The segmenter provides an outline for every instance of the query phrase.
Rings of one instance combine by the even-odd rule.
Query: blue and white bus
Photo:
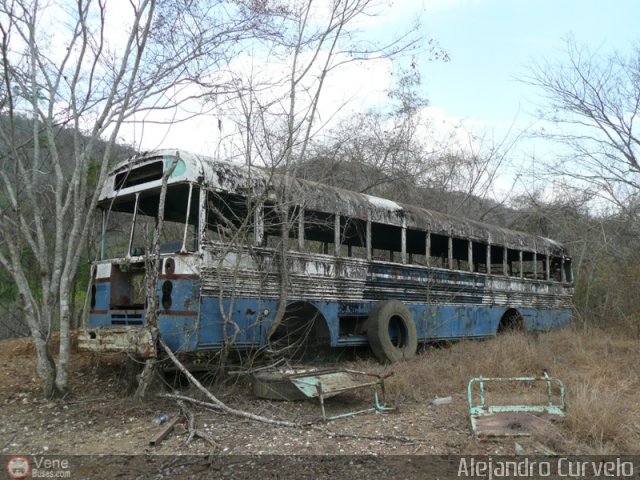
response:
[[[162,150],[137,155],[114,167],[101,193],[102,224],[100,258],[93,265],[89,318],[80,340],[81,347],[95,351],[126,351],[147,358],[158,354],[155,337],[159,334],[174,352],[217,351],[223,349],[258,349],[293,336],[306,339],[306,346],[340,347],[369,344],[380,361],[394,361],[413,356],[419,343],[491,336],[507,328],[543,331],[567,325],[573,320],[571,259],[564,247],[555,241],[380,198],[174,150]],[[158,212],[163,174],[173,168],[168,178],[156,292],[158,299],[157,330],[150,329],[146,318],[145,271]]]

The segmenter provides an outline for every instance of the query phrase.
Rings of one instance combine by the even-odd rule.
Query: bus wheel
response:
[[[320,310],[313,303],[297,301],[288,305],[282,320],[279,326],[269,340],[271,353],[295,362],[312,360],[330,345],[330,332],[324,317]]]
[[[381,363],[392,363],[414,357],[417,349],[417,334],[416,327],[410,312],[402,303],[396,300],[382,301],[374,307],[369,314],[367,325],[369,343],[374,354]]]
[[[503,315],[498,326],[496,334],[510,333],[519,332],[524,330],[524,322],[523,318],[519,312],[515,309],[511,308],[506,311]]]

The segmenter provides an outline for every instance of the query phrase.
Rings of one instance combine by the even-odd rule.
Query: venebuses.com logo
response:
[[[7,472],[10,478],[16,479],[20,479],[27,478],[30,472],[30,466],[29,462],[27,458],[22,456],[15,456],[10,458],[7,464]]]
[[[71,467],[68,458],[56,458],[41,456],[13,456],[8,459],[6,470],[10,479],[41,478],[61,478],[66,479],[71,478]]]

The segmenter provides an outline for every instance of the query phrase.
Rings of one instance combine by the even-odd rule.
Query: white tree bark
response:
[[[260,83],[260,72],[237,83],[250,86],[236,93],[243,115],[238,127],[245,139],[243,154],[247,165],[260,165],[289,179],[278,184],[276,206],[280,219],[280,235],[278,248],[279,299],[277,310],[267,336],[271,338],[280,325],[286,313],[289,285],[289,233],[298,219],[290,210],[294,204],[291,190],[291,180],[297,176],[297,170],[304,159],[313,136],[322,129],[327,120],[320,118],[318,107],[324,93],[328,76],[335,70],[351,62],[395,57],[413,50],[419,38],[411,28],[402,36],[387,43],[369,44],[360,41],[356,25],[359,18],[375,14],[375,2],[368,0],[327,1],[320,7],[310,0],[295,3],[291,11],[279,45],[270,54],[285,67],[286,74],[277,85]],[[304,204],[305,198],[295,198],[295,205]],[[345,105],[341,105],[333,112],[329,112],[329,119]],[[270,92],[271,98],[265,98],[264,91]],[[231,104],[235,108],[237,102]]]
[[[39,370],[46,396],[66,391],[68,387],[69,342],[71,311],[70,296],[89,232],[90,220],[116,150],[122,125],[135,114],[155,109],[170,109],[202,92],[177,97],[175,92],[188,82],[198,82],[241,48],[242,40],[258,34],[269,36],[270,12],[266,9],[227,9],[223,0],[195,0],[181,5],[153,0],[135,0],[125,3],[106,0],[59,0],[43,3],[38,0],[16,0],[0,4],[0,62],[3,75],[0,87],[0,183],[3,202],[0,206],[0,266],[11,275],[18,288],[38,355]],[[50,340],[54,330],[60,328],[60,346],[57,369],[50,352]],[[52,18],[61,18],[55,30],[48,29]],[[123,32],[120,38],[108,32]]]

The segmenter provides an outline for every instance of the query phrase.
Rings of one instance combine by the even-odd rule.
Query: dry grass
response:
[[[640,403],[637,396],[640,391],[640,343],[637,337],[626,331],[572,328],[543,334],[512,333],[481,341],[465,341],[437,347],[429,347],[411,361],[383,367],[370,358],[351,364],[352,368],[375,372],[395,372],[386,382],[389,400],[397,405],[415,402],[425,403],[437,397],[454,395],[456,414],[463,418],[467,415],[466,396],[468,380],[474,377],[539,376],[544,369],[564,382],[566,389],[567,412],[566,421],[538,434],[536,439],[558,453],[597,454],[640,454]],[[5,358],[31,357],[34,353],[31,339],[19,339],[5,343]],[[80,382],[87,377],[72,377]]]
[[[35,347],[32,337],[23,337],[3,341],[8,342],[4,348],[9,350],[9,354],[11,358],[16,356],[31,357],[35,356]],[[70,349],[71,353],[77,353],[78,351],[77,347],[78,343],[78,331],[74,331],[70,333]],[[53,333],[51,341],[51,351],[55,356],[59,350],[59,346],[60,342],[58,333]]]
[[[640,390],[640,350],[638,340],[630,337],[623,332],[573,328],[544,334],[513,333],[482,341],[466,341],[443,347],[428,348],[413,360],[386,368],[394,371],[394,376],[387,381],[388,390],[396,404],[409,401],[423,402],[439,396],[455,395],[465,399],[467,383],[473,377],[540,376],[544,370],[563,381],[566,389],[567,418],[559,427],[542,433],[537,440],[560,452],[597,454],[616,453],[640,453],[640,406],[637,395]],[[362,368],[375,368],[367,362]]]

